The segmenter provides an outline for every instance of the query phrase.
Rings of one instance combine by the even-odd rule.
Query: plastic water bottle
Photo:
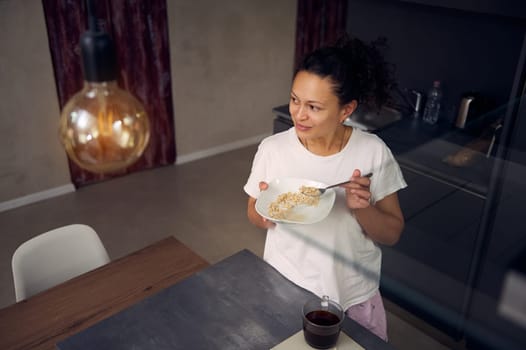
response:
[[[440,112],[441,103],[442,97],[442,93],[440,85],[440,81],[433,81],[433,87],[429,90],[423,114],[423,120],[427,123],[431,124],[435,124],[438,120]]]

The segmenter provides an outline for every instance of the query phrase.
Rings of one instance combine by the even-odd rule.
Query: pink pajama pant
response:
[[[346,315],[382,339],[387,342],[387,331],[386,314],[381,295],[378,292],[369,299],[361,303],[349,307],[346,311]]]

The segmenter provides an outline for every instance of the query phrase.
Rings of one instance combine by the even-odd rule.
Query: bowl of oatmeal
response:
[[[334,203],[336,195],[334,189],[328,189],[322,196],[313,196],[305,193],[305,187],[326,187],[327,185],[323,183],[311,180],[298,178],[279,178],[271,181],[267,190],[261,192],[256,202],[256,211],[261,215],[267,219],[275,222],[305,224],[311,224],[323,220],[329,213]]]

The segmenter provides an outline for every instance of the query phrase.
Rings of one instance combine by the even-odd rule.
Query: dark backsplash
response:
[[[444,96],[442,118],[453,124],[458,112],[458,107],[463,94],[467,92],[473,92],[498,106],[506,103],[509,99],[526,27],[525,22],[516,18],[445,8],[434,7],[403,1],[369,0],[349,0],[348,8],[347,31],[368,42],[381,36],[387,38],[390,50],[385,53],[387,60],[396,65],[396,76],[401,89],[414,89],[420,91],[424,97],[434,80],[441,80]]]

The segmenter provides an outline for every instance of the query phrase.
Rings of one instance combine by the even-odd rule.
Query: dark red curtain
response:
[[[119,173],[108,175],[94,174],[79,167],[73,162],[69,162],[72,181],[76,187],[123,175],[136,171],[175,163],[176,156],[171,79],[166,0],[100,0],[95,3],[100,25],[112,36],[115,43],[120,74],[119,85],[129,91],[142,101],[151,120],[151,135],[149,144],[143,155],[136,163]],[[64,106],[71,96],[83,87],[83,79],[79,43],[80,36],[87,27],[87,13],[84,0],[43,0],[43,4],[60,108]]]
[[[297,11],[296,35],[295,62],[295,68],[304,55],[320,47],[333,44],[346,31],[347,3],[348,0],[298,0]]]

